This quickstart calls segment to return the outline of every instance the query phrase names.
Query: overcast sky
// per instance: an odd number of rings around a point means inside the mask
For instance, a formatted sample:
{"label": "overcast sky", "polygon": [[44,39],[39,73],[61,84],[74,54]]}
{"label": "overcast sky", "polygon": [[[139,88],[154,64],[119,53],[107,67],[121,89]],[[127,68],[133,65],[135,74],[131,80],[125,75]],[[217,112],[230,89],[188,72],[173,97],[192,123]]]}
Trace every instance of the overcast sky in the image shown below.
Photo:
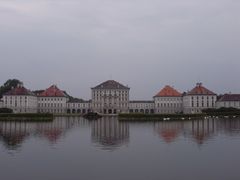
{"label": "overcast sky", "polygon": [[0,85],[10,78],[16,78],[22,80],[26,87],[33,90],[46,88],[52,84],[56,84],[62,89],[74,96],[86,99],[90,99],[90,88],[108,79],[113,79],[131,87],[131,99],[150,99],[165,85],[170,85],[182,92],[192,89],[197,82],[201,82],[208,88],[217,93],[231,92],[240,94],[240,0],[235,0],[0,0]]}

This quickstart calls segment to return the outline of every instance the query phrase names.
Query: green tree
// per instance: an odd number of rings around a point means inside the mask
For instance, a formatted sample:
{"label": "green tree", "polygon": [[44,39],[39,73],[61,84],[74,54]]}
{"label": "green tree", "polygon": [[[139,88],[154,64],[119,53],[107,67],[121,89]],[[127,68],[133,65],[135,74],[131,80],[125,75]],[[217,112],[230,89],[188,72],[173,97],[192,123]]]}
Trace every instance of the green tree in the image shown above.
{"label": "green tree", "polygon": [[9,89],[10,91],[13,86],[13,88],[17,87],[18,84],[22,82],[17,79],[10,79],[8,80],[4,83],[5,84],[1,86],[0,89],[0,100],[2,98],[3,94],[9,91]]}

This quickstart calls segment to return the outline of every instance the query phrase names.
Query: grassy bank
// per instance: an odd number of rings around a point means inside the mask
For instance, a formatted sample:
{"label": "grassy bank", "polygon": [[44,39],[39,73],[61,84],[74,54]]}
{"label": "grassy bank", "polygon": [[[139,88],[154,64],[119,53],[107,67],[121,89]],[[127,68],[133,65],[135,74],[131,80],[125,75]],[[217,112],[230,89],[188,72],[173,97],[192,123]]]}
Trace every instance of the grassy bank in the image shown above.
{"label": "grassy bank", "polygon": [[53,114],[45,113],[44,114],[40,113],[10,113],[12,114],[2,113],[4,114],[0,114],[0,121],[7,121],[11,120],[16,121],[52,121],[54,118]]}
{"label": "grassy bank", "polygon": [[131,121],[146,120],[144,121],[155,120],[160,120],[158,121],[167,120],[184,120],[201,119],[207,117],[240,117],[240,113],[228,112],[221,112],[215,113],[217,112],[214,112],[210,113],[192,114],[140,114],[142,113],[119,114],[119,120]]}
{"label": "grassy bank", "polygon": [[70,114],[66,113],[63,113],[59,114],[53,114],[54,117],[81,117],[84,115],[82,114]]}

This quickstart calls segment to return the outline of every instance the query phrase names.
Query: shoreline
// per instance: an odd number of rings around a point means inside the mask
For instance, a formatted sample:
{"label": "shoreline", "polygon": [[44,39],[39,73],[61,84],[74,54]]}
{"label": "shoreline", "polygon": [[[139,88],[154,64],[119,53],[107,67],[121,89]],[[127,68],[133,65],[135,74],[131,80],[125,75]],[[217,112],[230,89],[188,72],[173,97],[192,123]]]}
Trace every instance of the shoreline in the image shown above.
{"label": "shoreline", "polygon": [[1,113],[0,116],[0,121],[53,121],[54,117],[54,115],[53,114],[45,113],[47,114],[33,113],[9,113],[11,114],[7,113]]}
{"label": "shoreline", "polygon": [[225,113],[214,113],[190,114],[119,114],[119,116],[118,116],[120,121],[170,121],[187,120],[192,120],[212,118],[235,118],[240,117],[240,113],[229,113],[223,112]]}

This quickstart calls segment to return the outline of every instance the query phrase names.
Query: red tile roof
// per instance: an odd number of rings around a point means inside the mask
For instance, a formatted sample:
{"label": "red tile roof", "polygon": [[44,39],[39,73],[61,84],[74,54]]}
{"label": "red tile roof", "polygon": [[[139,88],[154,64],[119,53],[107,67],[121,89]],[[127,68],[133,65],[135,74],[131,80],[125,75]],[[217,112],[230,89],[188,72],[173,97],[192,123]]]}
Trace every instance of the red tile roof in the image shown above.
{"label": "red tile roof", "polygon": [[16,95],[16,96],[20,95],[27,96],[35,96],[34,93],[33,93],[29,90],[22,86],[17,86],[17,87],[12,89],[3,95],[7,95],[11,96]]}
{"label": "red tile roof", "polygon": [[166,86],[156,95],[154,96],[157,97],[181,97],[182,95],[182,94],[172,87],[167,85],[168,86]]}
{"label": "red tile roof", "polygon": [[215,93],[209,90],[203,86],[202,87],[202,83],[197,83],[196,87],[194,87],[191,91],[186,94],[189,95],[217,95]]}
{"label": "red tile roof", "polygon": [[43,97],[66,97],[66,96],[63,91],[62,91],[55,85],[53,85],[47,89],[43,92],[38,95],[38,96]]}

